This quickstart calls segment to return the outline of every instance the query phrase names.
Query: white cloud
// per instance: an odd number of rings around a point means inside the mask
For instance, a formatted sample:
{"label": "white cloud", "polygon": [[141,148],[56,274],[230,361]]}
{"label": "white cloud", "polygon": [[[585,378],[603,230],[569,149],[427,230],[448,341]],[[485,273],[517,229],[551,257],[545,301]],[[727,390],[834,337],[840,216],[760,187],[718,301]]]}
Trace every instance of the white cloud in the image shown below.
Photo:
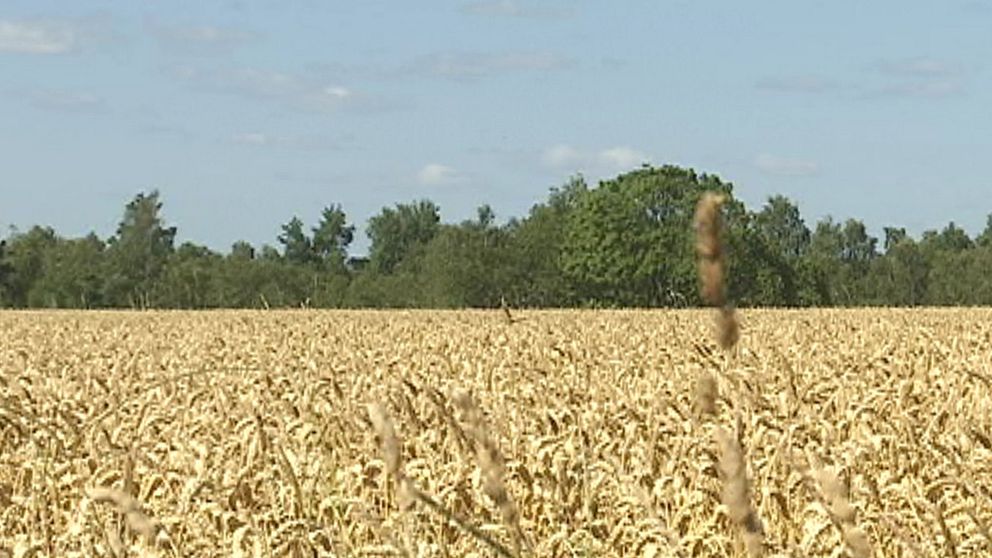
{"label": "white cloud", "polygon": [[51,20],[21,21],[0,20],[0,52],[35,54],[60,54],[73,51],[78,45],[79,36],[77,31],[70,22]]}
{"label": "white cloud", "polygon": [[877,70],[884,74],[908,77],[942,77],[961,74],[962,70],[960,66],[950,62],[927,57],[918,57],[914,58],[882,60],[876,64]]}
{"label": "white cloud", "polygon": [[235,143],[247,145],[262,146],[267,145],[271,142],[270,137],[263,133],[259,132],[248,132],[236,134],[232,137],[232,141]]}
{"label": "white cloud", "polygon": [[283,73],[253,68],[238,68],[231,71],[223,71],[214,75],[215,83],[240,91],[261,96],[277,96],[297,93],[307,88],[298,77]]}
{"label": "white cloud", "polygon": [[309,75],[287,73],[250,67],[206,69],[189,65],[179,65],[168,68],[171,75],[176,78],[207,89],[241,96],[278,102],[295,109],[313,112],[331,112],[346,107],[374,110],[388,107],[339,84],[326,82]]}
{"label": "white cloud", "polygon": [[180,52],[222,52],[260,39],[261,35],[255,32],[242,29],[204,25],[163,25],[150,22],[149,27],[151,34],[155,36],[163,47]]}
{"label": "white cloud", "polygon": [[821,93],[837,89],[840,86],[835,82],[826,78],[810,75],[795,75],[793,76],[770,76],[759,79],[755,84],[758,89],[781,92],[792,93]]}
{"label": "white cloud", "polygon": [[347,98],[351,96],[351,91],[345,87],[339,86],[328,86],[324,88],[323,93],[331,97],[339,99],[343,99]]}
{"label": "white cloud", "polygon": [[581,166],[583,159],[583,155],[576,149],[568,145],[560,144],[546,149],[542,155],[542,161],[546,166],[557,169],[572,167]]}
{"label": "white cloud", "polygon": [[519,2],[511,0],[483,0],[464,4],[461,9],[464,13],[473,15],[486,16],[541,19],[561,19],[569,17],[574,14],[574,10],[570,8],[557,8],[545,6],[523,5]]}
{"label": "white cloud", "polygon": [[882,97],[906,97],[929,98],[934,99],[948,97],[964,93],[964,86],[956,80],[950,79],[930,79],[928,80],[918,80],[887,85],[869,94],[869,96]]}
{"label": "white cloud", "polygon": [[548,51],[530,51],[510,53],[457,52],[434,53],[414,61],[409,68],[410,73],[452,79],[469,79],[511,72],[531,72],[557,70],[569,66],[572,62],[567,58]]}
{"label": "white cloud", "polygon": [[417,173],[417,181],[424,185],[440,185],[456,183],[462,180],[462,176],[456,169],[442,164],[435,163],[431,163],[426,165]]}
{"label": "white cloud", "polygon": [[754,166],[763,172],[767,174],[779,176],[791,176],[795,177],[816,175],[819,171],[819,165],[814,162],[801,159],[781,157],[767,154],[760,154],[753,161]]}
{"label": "white cloud", "polygon": [[625,146],[617,146],[603,149],[593,152],[580,150],[568,145],[560,144],[545,150],[541,156],[541,161],[546,167],[556,170],[579,171],[602,175],[633,169],[644,163],[650,162],[650,158],[644,152]]}
{"label": "white cloud", "polygon": [[881,60],[872,67],[884,81],[881,85],[865,88],[863,97],[872,98],[924,98],[935,99],[948,97],[960,94],[965,91],[963,80],[969,72],[962,65],[949,61],[926,57]]}
{"label": "white cloud", "polygon": [[250,131],[234,134],[229,138],[232,143],[256,147],[279,148],[308,151],[327,151],[341,148],[341,143],[329,137],[320,135],[284,135],[267,133],[259,131]]}
{"label": "white cloud", "polygon": [[620,146],[602,150],[597,154],[601,162],[618,170],[629,170],[650,160],[644,153],[628,147]]}
{"label": "white cloud", "polygon": [[33,105],[38,108],[55,111],[81,113],[93,113],[106,111],[107,107],[104,99],[93,94],[76,92],[64,90],[39,90],[28,93],[28,97]]}

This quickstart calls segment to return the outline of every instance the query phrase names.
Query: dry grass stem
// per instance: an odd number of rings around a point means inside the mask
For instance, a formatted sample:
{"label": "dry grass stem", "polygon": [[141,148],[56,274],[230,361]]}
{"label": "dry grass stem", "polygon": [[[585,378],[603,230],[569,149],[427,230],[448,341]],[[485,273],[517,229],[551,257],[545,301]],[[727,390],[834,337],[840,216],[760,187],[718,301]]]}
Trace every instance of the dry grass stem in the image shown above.
{"label": "dry grass stem", "polygon": [[169,540],[167,533],[162,530],[161,525],[146,513],[138,501],[126,492],[117,489],[105,487],[94,487],[86,490],[86,495],[95,502],[112,504],[115,510],[123,516],[128,527],[138,534],[142,536],[147,544],[153,545],[157,544],[160,531],[165,541]]}
{"label": "dry grass stem", "polygon": [[478,463],[484,478],[483,488],[486,494],[498,507],[504,524],[511,534],[516,555],[520,554],[525,539],[520,525],[517,507],[506,488],[504,481],[505,470],[502,455],[489,433],[481,410],[467,391],[459,391],[454,396],[454,401],[461,411],[468,426],[466,430],[474,440]]}
{"label": "dry grass stem", "polygon": [[812,474],[820,486],[822,498],[831,517],[840,530],[843,541],[854,558],[870,558],[872,554],[871,546],[867,536],[858,526],[856,522],[856,511],[849,501],[846,488],[834,472],[827,469],[820,469]]}
{"label": "dry grass stem", "polygon": [[695,215],[694,222],[696,233],[696,249],[697,253],[701,286],[701,294],[704,301],[711,306],[720,307],[726,303],[724,276],[724,270],[725,262],[722,237],[723,231],[721,207],[725,199],[722,195],[708,192],[703,195],[698,203]]}
{"label": "dry grass stem", "polygon": [[730,434],[721,428],[715,431],[715,437],[720,453],[719,466],[723,483],[722,500],[733,523],[739,527],[748,555],[752,557],[761,557],[764,552],[763,543],[764,529],[761,521],[751,504],[750,484],[747,475],[743,451],[736,436]]}
{"label": "dry grass stem", "polygon": [[[400,453],[400,444],[391,420],[382,404],[369,404],[368,409],[369,417],[379,440],[384,459],[387,474],[395,479],[402,509],[408,510],[414,501],[420,502],[446,520],[451,522],[504,558],[512,558],[520,553],[514,554],[479,528],[448,510],[434,498],[417,488],[413,482],[403,471]],[[407,553],[404,548],[401,553]]]}
{"label": "dry grass stem", "polygon": [[698,378],[694,393],[694,407],[698,416],[711,416],[715,414],[717,409],[716,404],[718,393],[718,386],[715,376],[709,372],[705,372]]}
{"label": "dry grass stem", "polygon": [[701,198],[697,205],[694,221],[701,297],[706,304],[718,308],[716,323],[717,332],[716,337],[721,348],[729,349],[737,343],[739,336],[739,326],[734,308],[727,299],[725,274],[726,262],[723,240],[724,235],[721,208],[725,198],[719,194],[707,192]]}

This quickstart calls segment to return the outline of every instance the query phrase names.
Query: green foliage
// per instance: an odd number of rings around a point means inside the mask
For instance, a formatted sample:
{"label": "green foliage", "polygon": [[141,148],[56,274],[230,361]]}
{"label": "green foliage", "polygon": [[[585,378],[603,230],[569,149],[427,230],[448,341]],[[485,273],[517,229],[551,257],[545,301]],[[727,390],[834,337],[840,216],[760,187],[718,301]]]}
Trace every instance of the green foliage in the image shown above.
{"label": "green foliage", "polygon": [[799,208],[786,197],[780,195],[776,195],[769,198],[768,202],[755,216],[755,227],[770,249],[787,261],[794,262],[805,256],[809,248],[811,233],[801,216]]}
{"label": "green foliage", "polygon": [[316,258],[313,248],[311,240],[305,233],[303,223],[299,218],[294,216],[289,222],[282,226],[282,233],[278,237],[278,241],[284,246],[283,256],[287,262],[297,265],[304,265],[314,262]]}
{"label": "green foliage", "polygon": [[440,225],[440,212],[438,206],[429,200],[422,200],[408,204],[398,204],[393,208],[383,208],[382,212],[369,220],[367,234],[371,241],[369,262],[372,273],[390,274],[397,270],[401,263],[407,262],[408,267],[416,265],[416,260],[423,254],[423,250],[439,231]]}
{"label": "green foliage", "polygon": [[105,243],[91,232],[88,236],[77,239],[69,239],[57,238],[56,242],[44,253],[41,275],[31,288],[28,296],[29,304],[36,307],[91,308],[103,306],[103,274],[105,251]]}
{"label": "green foliage", "polygon": [[579,298],[617,306],[654,306],[698,302],[692,224],[696,202],[705,191],[715,191],[730,194],[731,187],[715,177],[672,166],[658,168],[645,167],[602,183],[579,198],[576,208],[568,214],[562,254],[562,270],[576,284]]}
{"label": "green foliage", "polygon": [[812,235],[807,259],[810,271],[822,305],[841,305],[845,306],[867,304],[871,300],[868,276],[872,263],[877,256],[877,240],[868,234],[865,225],[860,221],[850,218],[842,225],[829,217],[819,221]]}
{"label": "green foliage", "polygon": [[729,299],[742,306],[921,305],[992,304],[992,214],[984,231],[974,239],[952,222],[939,231],[926,231],[917,242],[903,228],[885,227],[882,253],[862,221],[823,219],[810,231],[796,205],[784,196],[773,196],[755,213],[732,196],[732,186],[716,177],[673,166],[645,166],[589,188],[581,176],[573,177],[523,216],[499,225],[490,205],[479,206],[475,218],[459,223],[442,224],[439,207],[428,199],[386,208],[368,220],[366,231],[372,243],[368,257],[348,257],[355,232],[340,204],[325,206],[317,223],[308,229],[296,216],[282,226],[276,238],[282,249],[235,242],[226,256],[189,241],[174,249],[176,229],[164,223],[158,191],[138,195],[127,204],[116,233],[105,242],[94,234],[67,240],[49,227],[36,226],[0,241],[0,306],[88,308],[109,307],[221,308],[352,307],[402,308],[423,307],[497,307],[504,301],[514,307],[606,306],[679,306],[699,304],[692,218],[701,193],[714,190],[727,196],[724,210]]}
{"label": "green foliage", "polygon": [[211,308],[222,306],[219,287],[222,256],[205,247],[188,242],[181,245],[169,258],[159,288],[162,305],[167,307],[188,309]]}
{"label": "green foliage", "polygon": [[0,239],[0,307],[11,305],[9,289],[9,283],[13,269],[7,258],[7,241]]}
{"label": "green foliage", "polygon": [[116,235],[108,240],[108,273],[105,289],[106,302],[113,306],[124,306],[134,308],[145,308],[159,305],[161,301],[156,299],[155,287],[173,250],[176,227],[166,227],[160,213],[162,207],[157,190],[148,194],[140,193],[126,206],[123,218],[118,227]]}
{"label": "green foliage", "polygon": [[338,204],[323,208],[320,222],[312,229],[313,235],[312,247],[316,257],[324,268],[340,272],[344,272],[347,255],[347,249],[353,240],[355,227],[347,224],[346,214]]}
{"label": "green foliage", "polygon": [[27,307],[39,302],[37,296],[31,298],[30,293],[45,274],[45,266],[48,253],[60,242],[54,230],[49,227],[34,226],[27,233],[16,233],[10,238],[5,251],[5,266],[9,270],[6,274],[6,295],[11,306],[20,308]]}
{"label": "green foliage", "polygon": [[527,217],[522,220],[511,220],[506,227],[505,241],[507,245],[504,251],[507,278],[503,288],[503,293],[508,301],[515,306],[532,307],[547,307],[575,305],[576,299],[571,283],[562,271],[562,249],[564,244],[568,217],[589,190],[582,176],[574,176],[560,188],[553,188],[546,203],[538,204],[532,207]]}
{"label": "green foliage", "polygon": [[478,212],[478,219],[457,225],[443,225],[425,249],[422,264],[422,273],[427,305],[433,307],[494,307],[499,305],[507,280],[507,266],[505,261],[506,231],[494,226],[494,215],[488,206],[481,206]]}
{"label": "green foliage", "polygon": [[872,295],[870,302],[879,305],[902,306],[915,306],[925,303],[927,298],[930,264],[917,243],[906,235],[903,229],[886,229],[886,252],[884,257],[876,259],[872,264],[870,279]]}
{"label": "green foliage", "polygon": [[992,247],[992,214],[988,214],[986,221],[986,226],[984,229],[975,240],[975,244],[982,247]]}

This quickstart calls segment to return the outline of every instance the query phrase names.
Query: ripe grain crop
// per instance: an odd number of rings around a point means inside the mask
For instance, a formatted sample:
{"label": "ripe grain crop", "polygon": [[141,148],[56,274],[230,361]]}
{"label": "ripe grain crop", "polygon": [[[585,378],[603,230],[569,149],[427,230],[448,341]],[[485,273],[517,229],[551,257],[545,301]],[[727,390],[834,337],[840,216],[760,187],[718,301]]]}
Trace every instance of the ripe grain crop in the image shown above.
{"label": "ripe grain crop", "polygon": [[720,350],[711,330],[712,310],[648,311],[512,311],[410,311],[368,312],[274,311],[106,313],[0,312],[0,556],[492,556],[496,549],[526,556],[744,556],[741,529],[723,481],[741,466],[747,480],[746,500],[761,523],[764,556],[992,556],[992,310],[982,309],[737,311],[742,336],[732,350]]}

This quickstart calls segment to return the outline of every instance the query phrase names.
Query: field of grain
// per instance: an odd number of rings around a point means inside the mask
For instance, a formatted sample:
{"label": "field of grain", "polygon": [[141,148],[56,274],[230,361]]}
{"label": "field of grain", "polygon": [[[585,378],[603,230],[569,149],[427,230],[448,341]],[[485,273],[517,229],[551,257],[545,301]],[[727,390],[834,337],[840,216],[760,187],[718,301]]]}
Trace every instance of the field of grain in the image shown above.
{"label": "field of grain", "polygon": [[504,312],[289,312],[0,313],[0,556],[491,556],[744,556],[746,547],[769,556],[992,556],[992,310],[969,310],[747,311],[740,313],[741,341],[729,352],[717,348],[708,311],[598,311]]}

